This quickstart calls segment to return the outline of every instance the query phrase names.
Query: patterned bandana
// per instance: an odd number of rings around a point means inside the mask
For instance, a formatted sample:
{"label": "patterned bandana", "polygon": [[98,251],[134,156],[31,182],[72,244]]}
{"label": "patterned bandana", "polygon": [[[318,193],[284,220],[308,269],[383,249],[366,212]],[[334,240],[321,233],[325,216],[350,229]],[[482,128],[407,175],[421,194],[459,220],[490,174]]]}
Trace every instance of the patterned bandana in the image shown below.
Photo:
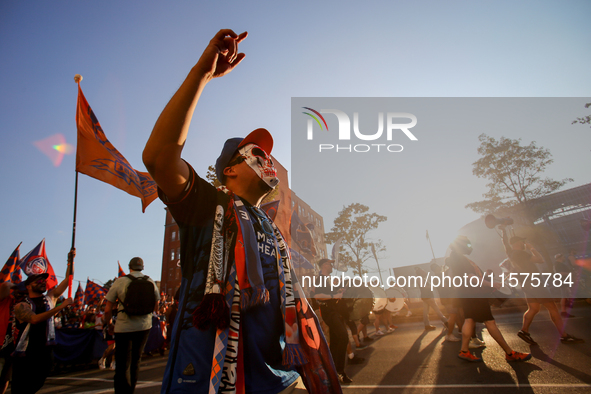
{"label": "patterned bandana", "polygon": [[245,161],[255,172],[269,187],[273,188],[278,185],[279,181],[277,177],[277,173],[272,160],[266,152],[258,146],[254,144],[248,144],[238,150],[238,151]]}
{"label": "patterned bandana", "polygon": [[[269,294],[264,284],[258,248],[244,246],[257,244],[256,235],[246,208],[241,199],[222,185],[219,189],[230,197],[229,203],[217,205],[211,251],[204,297],[201,303],[193,313],[193,325],[203,331],[211,325],[216,326],[216,335],[210,380],[209,394],[222,393],[244,393],[244,363],[248,356],[242,351],[242,332],[239,315],[255,305],[269,302]],[[310,392],[319,393],[341,393],[338,377],[325,339],[317,319],[307,302],[299,284],[292,285],[292,267],[287,245],[281,233],[269,218],[276,239],[277,267],[280,285],[281,309],[285,327],[285,345],[282,364],[287,368],[297,368]],[[232,246],[234,253],[234,261],[230,261]],[[294,297],[294,288],[298,298]]]}

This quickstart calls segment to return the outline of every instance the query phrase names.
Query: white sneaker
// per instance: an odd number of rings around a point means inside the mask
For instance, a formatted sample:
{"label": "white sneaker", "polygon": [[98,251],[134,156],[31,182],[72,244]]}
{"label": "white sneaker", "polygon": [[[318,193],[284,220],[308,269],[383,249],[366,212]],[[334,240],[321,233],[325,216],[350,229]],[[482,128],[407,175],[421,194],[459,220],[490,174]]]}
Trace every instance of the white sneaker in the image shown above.
{"label": "white sneaker", "polygon": [[461,338],[459,338],[453,335],[454,334],[450,334],[445,336],[445,341],[454,342],[462,341],[461,340]]}
{"label": "white sneaker", "polygon": [[482,341],[478,338],[471,338],[469,344],[469,348],[473,349],[478,348],[485,347],[486,345],[484,341]]}
{"label": "white sneaker", "polygon": [[116,364],[115,360],[113,360],[110,365],[110,370],[115,370],[116,368]]}
{"label": "white sneaker", "polygon": [[381,336],[385,335],[384,332],[380,331],[382,330],[377,330],[374,335],[375,336]]}
{"label": "white sneaker", "polygon": [[107,361],[103,358],[100,358],[98,362],[99,369],[103,370],[106,369],[105,361]]}
{"label": "white sneaker", "polygon": [[410,317],[412,314],[411,310],[410,312],[409,310],[408,313],[407,312],[406,317]]}
{"label": "white sneaker", "polygon": [[391,333],[395,331],[395,329],[393,328],[387,328],[389,329],[385,332],[387,333]]}

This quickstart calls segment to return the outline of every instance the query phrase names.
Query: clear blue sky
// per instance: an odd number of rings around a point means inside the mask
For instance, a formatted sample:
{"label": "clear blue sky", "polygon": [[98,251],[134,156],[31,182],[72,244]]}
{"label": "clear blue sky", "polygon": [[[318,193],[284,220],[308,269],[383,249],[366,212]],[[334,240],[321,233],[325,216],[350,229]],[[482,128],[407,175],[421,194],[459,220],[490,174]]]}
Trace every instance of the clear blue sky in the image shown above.
{"label": "clear blue sky", "polygon": [[[157,1],[127,2],[5,1],[0,3],[0,53],[1,65],[0,131],[2,138],[0,176],[2,181],[0,255],[3,263],[20,241],[22,256],[46,237],[48,256],[58,275],[63,275],[71,240],[74,187],[74,155],[66,156],[58,168],[32,143],[61,132],[72,146],[76,144],[75,110],[77,89],[72,76],[83,74],[82,87],[107,136],[135,168],[144,170],[140,153],[159,114],[215,32],[222,28],[250,32],[240,49],[247,57],[233,73],[208,85],[198,107],[183,156],[201,173],[214,162],[225,139],[243,135],[257,127],[266,127],[276,136],[275,156],[290,170],[290,97],[588,97],[591,93],[591,23],[591,3],[587,1],[493,1],[487,2],[433,1],[221,2]],[[79,184],[76,279],[85,282],[87,277],[103,282],[116,276],[118,260],[127,271],[127,262],[136,255],[145,258],[147,274],[159,281],[164,227],[164,205],[157,200],[142,215],[140,200],[108,185],[81,174]],[[572,187],[589,182],[589,127],[565,125],[558,140],[534,133],[522,136],[526,143],[534,139],[551,150],[556,161],[547,175],[557,178],[573,177]],[[473,177],[457,179],[468,195],[466,203],[480,198],[485,183]],[[351,202],[344,199],[322,213],[328,231],[337,212]],[[476,155],[477,133],[463,142],[472,162]],[[434,244],[436,255],[444,254],[446,242]],[[425,247],[424,230],[416,235],[417,246]],[[582,105],[589,100],[581,99],[580,116],[588,112]],[[469,220],[478,216],[457,211]],[[430,230],[433,240],[445,237]],[[464,176],[471,177],[469,166]]]}

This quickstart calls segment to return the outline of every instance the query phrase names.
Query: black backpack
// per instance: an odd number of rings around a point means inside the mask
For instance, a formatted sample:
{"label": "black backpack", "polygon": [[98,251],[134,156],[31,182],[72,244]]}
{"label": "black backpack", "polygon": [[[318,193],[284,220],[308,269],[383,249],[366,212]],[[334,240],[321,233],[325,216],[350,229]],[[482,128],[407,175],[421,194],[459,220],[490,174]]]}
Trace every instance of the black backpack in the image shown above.
{"label": "black backpack", "polygon": [[156,298],[154,290],[154,284],[150,281],[148,276],[136,277],[129,274],[125,276],[131,280],[127,288],[125,299],[122,303],[124,309],[122,310],[129,316],[133,316],[146,315],[151,313],[154,311],[156,303]]}

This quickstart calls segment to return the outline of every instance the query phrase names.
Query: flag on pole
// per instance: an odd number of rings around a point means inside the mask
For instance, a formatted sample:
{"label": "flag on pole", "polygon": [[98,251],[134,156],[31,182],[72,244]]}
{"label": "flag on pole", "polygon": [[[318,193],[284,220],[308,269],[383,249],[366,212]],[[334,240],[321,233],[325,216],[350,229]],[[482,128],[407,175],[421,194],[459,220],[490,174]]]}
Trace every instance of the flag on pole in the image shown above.
{"label": "flag on pole", "polygon": [[125,276],[127,275],[125,273],[120,265],[119,260],[118,262],[118,278]]}
{"label": "flag on pole", "polygon": [[47,257],[45,246],[45,238],[39,244],[24,257],[19,261],[19,266],[27,276],[39,274],[48,273],[49,275],[47,279],[47,288],[51,289],[57,286],[58,282],[53,269]]}
{"label": "flag on pole", "polygon": [[20,267],[18,265],[17,267],[12,274],[12,283],[17,284],[21,283],[22,281],[22,271]]}
{"label": "flag on pole", "polygon": [[155,182],[147,172],[136,171],[106,137],[96,117],[85,98],[81,89],[79,80],[78,85],[78,96],[76,117],[77,131],[76,171],[110,184],[142,200],[142,210],[144,213],[146,208],[157,196],[157,190]]}
{"label": "flag on pole", "polygon": [[78,312],[83,310],[82,309],[84,304],[84,293],[82,290],[80,282],[79,281],[79,285],[75,294],[74,301],[72,306],[73,310]]}
{"label": "flag on pole", "polygon": [[106,290],[101,286],[95,283],[88,278],[84,295],[86,305],[91,305],[98,304],[102,298],[107,294]]}
{"label": "flag on pole", "polygon": [[4,266],[0,272],[0,283],[8,281],[12,281],[14,278],[14,274],[17,269],[20,275],[20,269],[18,266],[18,262],[20,259],[20,244],[19,244],[8,259]]}

